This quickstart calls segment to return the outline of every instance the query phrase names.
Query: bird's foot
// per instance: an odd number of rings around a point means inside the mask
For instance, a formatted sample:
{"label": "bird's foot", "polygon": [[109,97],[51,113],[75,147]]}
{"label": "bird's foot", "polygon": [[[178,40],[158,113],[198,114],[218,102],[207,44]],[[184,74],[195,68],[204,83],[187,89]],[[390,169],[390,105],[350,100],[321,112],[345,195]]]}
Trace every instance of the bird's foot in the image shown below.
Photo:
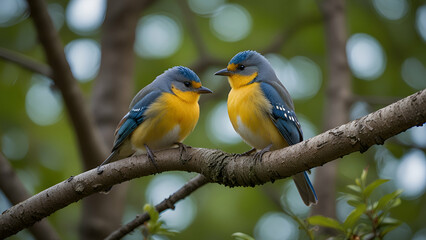
{"label": "bird's foot", "polygon": [[185,163],[190,160],[191,156],[189,155],[187,150],[188,148],[192,148],[191,146],[183,144],[183,143],[178,142],[174,144],[178,145],[180,153],[180,160],[184,163]]}
{"label": "bird's foot", "polygon": [[272,146],[272,144],[271,144],[267,146],[259,151],[260,152],[255,153],[253,158],[254,158],[255,163],[260,162],[262,162],[262,158],[263,156],[266,152],[270,151],[270,150]]}
{"label": "bird's foot", "polygon": [[252,153],[256,151],[256,150],[257,149],[253,148],[250,150],[242,153],[238,153],[234,155],[237,157],[248,156],[252,154]]}
{"label": "bird's foot", "polygon": [[147,146],[149,145],[144,144],[146,145],[144,145],[147,151],[147,156],[150,161],[151,161],[155,168],[156,168],[157,172],[159,172],[158,166],[155,159],[155,155],[152,150]]}

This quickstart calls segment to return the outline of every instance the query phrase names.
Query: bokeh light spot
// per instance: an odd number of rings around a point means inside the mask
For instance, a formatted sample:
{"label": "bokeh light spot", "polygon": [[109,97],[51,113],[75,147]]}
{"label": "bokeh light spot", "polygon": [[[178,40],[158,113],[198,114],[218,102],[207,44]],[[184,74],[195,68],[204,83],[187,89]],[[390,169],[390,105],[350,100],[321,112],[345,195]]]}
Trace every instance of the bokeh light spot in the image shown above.
{"label": "bokeh light spot", "polygon": [[56,29],[57,30],[61,29],[61,28],[63,25],[65,20],[65,16],[63,7],[60,4],[54,3],[48,5],[48,10],[49,14],[52,19],[54,25]]}
{"label": "bokeh light spot", "polygon": [[408,4],[406,0],[373,0],[373,5],[378,13],[383,17],[390,20],[396,20],[400,19],[405,16],[408,11]]}
{"label": "bokeh light spot", "polygon": [[400,240],[411,239],[412,231],[410,227],[404,222],[399,226],[383,237],[383,240]]}
{"label": "bokeh light spot", "polygon": [[278,212],[269,212],[262,216],[256,225],[254,231],[254,235],[255,239],[270,240],[277,240],[298,239],[299,235],[299,232],[295,222],[288,216],[282,213]]}
{"label": "bokeh light spot", "polygon": [[26,133],[20,129],[15,128],[11,128],[11,129],[6,130],[1,139],[2,140],[1,144],[1,148],[3,153],[7,159],[14,160],[16,160],[21,159],[25,157],[28,151],[29,147],[29,141],[28,137]]}
{"label": "bokeh light spot", "polygon": [[416,232],[411,240],[426,240],[426,228],[424,228],[420,229],[420,230]]}
{"label": "bokeh light spot", "polygon": [[11,26],[25,19],[29,16],[29,12],[27,10],[28,6],[25,0],[1,0],[0,3],[0,27],[6,27]]}
{"label": "bokeh light spot", "polygon": [[237,4],[225,4],[220,7],[215,13],[210,20],[210,25],[212,29],[215,36],[224,41],[233,42],[241,40],[247,36],[250,32],[252,25],[252,20],[251,16],[247,10],[243,7]]}
{"label": "bokeh light spot", "polygon": [[306,140],[315,136],[318,135],[318,130],[313,123],[303,116],[304,115],[297,114],[299,122],[302,128],[303,134],[303,139]]}
{"label": "bokeh light spot", "polygon": [[399,162],[398,160],[386,147],[377,145],[378,146],[373,146],[376,150],[374,158],[376,162],[377,166],[377,171],[380,178],[385,179],[395,179],[396,172],[398,168]]}
{"label": "bokeh light spot", "polygon": [[354,208],[346,202],[349,200],[345,198],[339,198],[337,199],[336,208],[336,214],[339,221],[344,222]]}
{"label": "bokeh light spot", "polygon": [[373,80],[377,78],[382,75],[385,69],[386,65],[386,57],[384,52],[379,42],[374,38],[367,34],[360,33],[352,35],[348,40],[346,47],[347,54],[349,66],[354,75],[358,78],[365,80]]}
{"label": "bokeh light spot", "polygon": [[426,41],[426,5],[423,5],[417,9],[416,18],[416,27],[420,35],[423,39],[423,41]]}
{"label": "bokeh light spot", "polygon": [[227,103],[224,101],[218,103],[210,113],[209,116],[209,121],[207,125],[208,129],[207,129],[210,134],[207,136],[210,136],[212,141],[219,143],[234,144],[238,143],[242,141],[241,137],[238,134],[234,129],[228,115],[227,107]]}
{"label": "bokeh light spot", "polygon": [[[300,195],[294,182],[294,181],[289,179],[284,185],[284,188],[283,193],[281,196],[281,204],[283,208],[287,210],[292,212],[294,214],[301,217],[306,217],[309,211],[309,207],[306,206],[303,201]],[[313,175],[310,175],[310,179],[313,179]]]}
{"label": "bokeh light spot", "polygon": [[350,120],[354,120],[362,117],[368,114],[369,114],[369,105],[365,102],[361,101],[357,101],[359,102],[355,102],[351,107],[350,112]]}
{"label": "bokeh light spot", "polygon": [[26,110],[27,114],[33,122],[39,125],[44,126],[50,125],[55,123],[59,120],[62,110],[62,102],[60,96],[57,94],[53,93],[49,86],[49,84],[45,82],[37,82],[31,86],[26,95],[25,102]]}
{"label": "bokeh light spot", "polygon": [[98,29],[102,24],[104,20],[106,11],[106,0],[71,0],[68,4],[66,11],[66,17],[67,23],[70,29],[74,32],[78,34],[85,35],[89,34]]}
{"label": "bokeh light spot", "polygon": [[420,196],[424,193],[426,186],[426,155],[422,151],[418,150],[412,150],[406,154],[402,157],[400,165],[398,167],[396,177],[396,184],[398,187],[403,189],[402,195],[408,198],[416,198]]}
{"label": "bokeh light spot", "polygon": [[218,8],[220,6],[226,1],[224,0],[209,0],[207,1],[203,0],[188,0],[188,3],[191,10],[196,13],[202,15],[207,15],[207,16],[215,12]]}
{"label": "bokeh light spot", "polygon": [[421,62],[416,58],[412,57],[405,60],[402,65],[401,74],[404,81],[411,87],[417,90],[421,90],[425,88],[426,88],[426,69],[422,62]]}
{"label": "bokeh light spot", "polygon": [[[150,182],[147,187],[145,195],[148,202],[155,205],[167,198],[173,193],[182,187],[186,182],[184,178],[179,175],[175,174],[163,174],[154,177]],[[177,203],[174,210],[167,210],[162,213],[160,217],[160,220],[164,221],[165,225],[169,228],[174,230],[181,231],[187,228],[193,221],[195,217],[196,213],[196,207],[191,197],[188,197],[183,200]]]}
{"label": "bokeh light spot", "polygon": [[89,39],[78,39],[72,41],[66,45],[65,50],[66,57],[70,65],[71,70],[74,76],[78,81],[82,82],[86,82],[94,78],[99,70],[101,53],[98,43],[93,40]]}
{"label": "bokeh light spot", "polygon": [[299,56],[294,57],[289,61],[284,57],[280,55],[276,54],[268,54],[265,56],[271,64],[277,76],[287,89],[294,100],[295,99],[307,99],[312,97],[316,95],[321,87],[322,81],[322,74],[320,69],[318,65],[307,57]]}
{"label": "bokeh light spot", "polygon": [[180,27],[176,22],[176,21],[169,17],[164,15],[149,15],[142,18],[138,23],[136,30],[135,50],[138,55],[142,57],[149,58],[164,58],[169,56],[176,52],[181,44],[182,40],[182,35]]}

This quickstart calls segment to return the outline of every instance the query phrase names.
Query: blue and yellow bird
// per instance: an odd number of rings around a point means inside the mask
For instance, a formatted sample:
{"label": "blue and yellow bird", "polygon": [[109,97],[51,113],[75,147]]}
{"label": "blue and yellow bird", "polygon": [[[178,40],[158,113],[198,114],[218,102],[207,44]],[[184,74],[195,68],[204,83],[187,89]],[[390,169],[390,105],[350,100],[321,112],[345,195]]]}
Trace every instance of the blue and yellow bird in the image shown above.
{"label": "blue and yellow bird", "polygon": [[121,120],[115,132],[115,139],[111,154],[98,168],[98,174],[102,173],[101,166],[109,162],[128,157],[134,154],[140,155],[146,153],[151,161],[156,167],[155,158],[153,151],[169,148],[177,145],[184,147],[182,142],[193,130],[199,118],[199,106],[198,101],[201,94],[213,92],[205,87],[203,87],[199,78],[193,71],[186,67],[181,66],[177,66],[167,70],[162,74],[157,77],[154,81],[145,87],[135,96],[130,105],[130,110]]}
{"label": "blue and yellow bird", "polygon": [[[274,150],[283,148],[303,141],[303,134],[299,123],[295,114],[293,102],[288,92],[276,75],[271,65],[265,57],[255,51],[244,51],[235,55],[230,61],[227,67],[215,73],[217,75],[227,76],[231,89],[228,96],[227,106],[230,119],[234,128],[244,140],[247,143],[254,148],[248,153],[261,150],[255,154],[255,160],[261,160],[262,155],[269,150]],[[317,200],[316,194],[306,172],[302,172],[293,176],[294,181],[303,201],[307,205],[316,204]]]}

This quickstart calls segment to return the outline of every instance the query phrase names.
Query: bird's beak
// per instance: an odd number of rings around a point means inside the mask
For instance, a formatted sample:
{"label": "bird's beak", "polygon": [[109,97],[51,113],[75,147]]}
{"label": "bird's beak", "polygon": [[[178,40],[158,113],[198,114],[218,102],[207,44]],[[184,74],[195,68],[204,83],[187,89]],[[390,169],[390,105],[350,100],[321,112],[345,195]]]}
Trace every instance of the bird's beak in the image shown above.
{"label": "bird's beak", "polygon": [[219,70],[219,71],[215,73],[215,75],[226,76],[230,76],[232,75],[232,71],[231,73],[227,68],[223,68],[225,69]]}
{"label": "bird's beak", "polygon": [[209,89],[205,87],[201,86],[201,87],[195,89],[195,92],[202,94],[208,93],[212,93],[213,92]]}

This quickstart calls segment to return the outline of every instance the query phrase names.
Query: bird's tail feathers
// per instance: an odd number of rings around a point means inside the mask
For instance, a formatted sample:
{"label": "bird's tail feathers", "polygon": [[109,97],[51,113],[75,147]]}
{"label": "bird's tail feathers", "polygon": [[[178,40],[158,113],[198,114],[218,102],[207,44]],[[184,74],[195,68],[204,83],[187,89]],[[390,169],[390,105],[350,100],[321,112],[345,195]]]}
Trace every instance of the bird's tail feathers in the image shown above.
{"label": "bird's tail feathers", "polygon": [[118,151],[116,150],[112,152],[107,158],[107,159],[104,160],[99,167],[100,167],[108,163],[113,162],[117,160],[118,160]]}
{"label": "bird's tail feathers", "polygon": [[308,206],[313,205],[311,204],[316,204],[318,200],[315,191],[311,182],[310,181],[308,176],[306,172],[302,172],[304,173],[299,173],[293,176],[293,179],[295,183],[301,197],[304,203]]}

